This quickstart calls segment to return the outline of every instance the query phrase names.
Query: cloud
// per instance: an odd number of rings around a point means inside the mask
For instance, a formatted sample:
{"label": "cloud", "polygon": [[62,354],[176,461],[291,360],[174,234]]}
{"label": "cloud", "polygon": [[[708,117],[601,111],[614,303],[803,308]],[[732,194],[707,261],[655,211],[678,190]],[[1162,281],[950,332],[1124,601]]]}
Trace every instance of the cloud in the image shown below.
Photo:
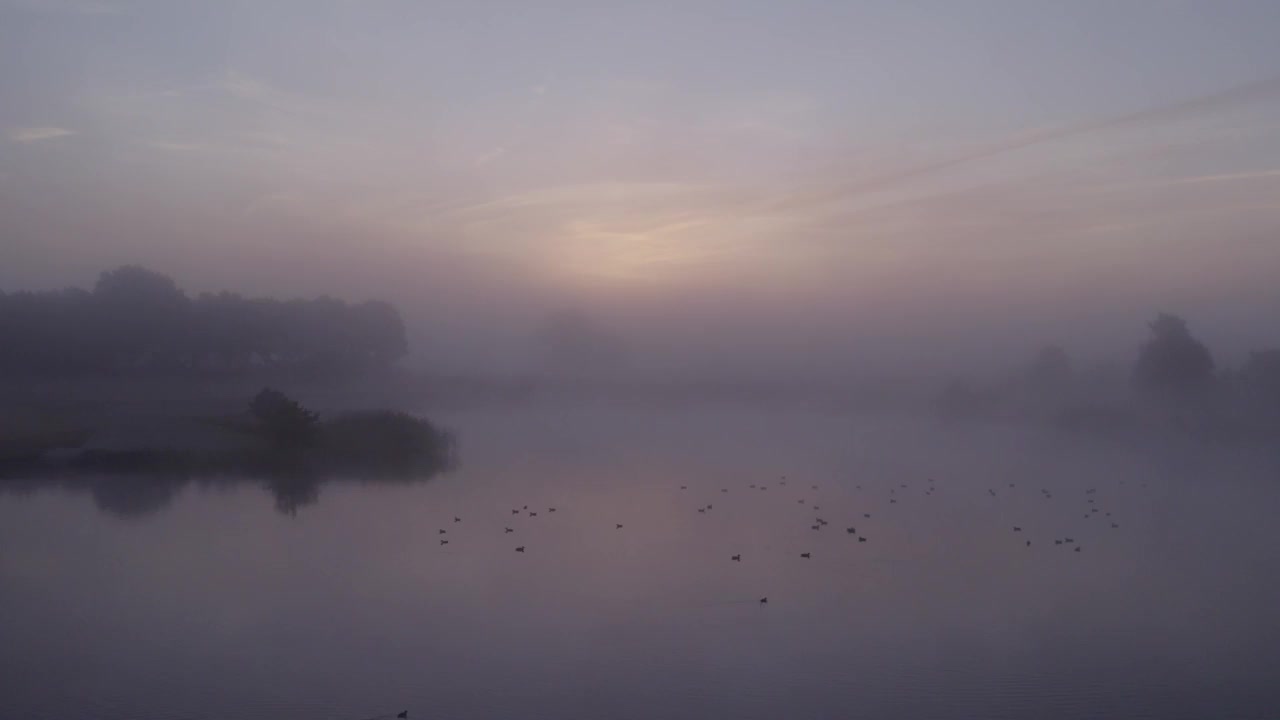
{"label": "cloud", "polygon": [[37,12],[43,12],[88,15],[96,16],[125,14],[126,10],[121,4],[102,0],[12,0],[12,5],[20,9]]}
{"label": "cloud", "polygon": [[74,135],[75,131],[57,127],[31,127],[27,128],[14,128],[9,131],[8,136],[11,141],[24,144],[59,138]]}

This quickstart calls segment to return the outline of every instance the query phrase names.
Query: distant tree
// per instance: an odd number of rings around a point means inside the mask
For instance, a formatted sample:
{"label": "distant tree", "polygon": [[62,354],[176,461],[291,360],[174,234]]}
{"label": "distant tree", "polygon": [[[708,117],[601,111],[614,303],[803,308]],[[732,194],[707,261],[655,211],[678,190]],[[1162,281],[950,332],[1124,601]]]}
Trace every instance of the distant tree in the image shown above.
{"label": "distant tree", "polygon": [[569,374],[607,372],[622,366],[625,356],[625,351],[621,340],[601,327],[592,319],[579,311],[565,310],[551,315],[539,330],[537,337],[545,352],[545,357],[555,372]]}
{"label": "distant tree", "polygon": [[1026,371],[1027,382],[1034,391],[1045,392],[1060,392],[1070,384],[1073,376],[1073,371],[1069,356],[1062,347],[1055,345],[1050,345],[1041,349],[1032,360]]}
{"label": "distant tree", "polygon": [[255,367],[280,367],[296,370],[347,371],[386,366],[405,356],[408,348],[404,324],[395,306],[376,300],[355,305],[333,298],[282,301],[268,298],[246,298],[233,293],[202,294],[192,301],[170,277],[138,266],[124,266],[101,274],[91,293],[77,289],[54,292],[0,293],[0,371],[39,374],[125,370],[242,371]]}
{"label": "distant tree", "polygon": [[1212,390],[1214,378],[1214,361],[1207,347],[1191,335],[1185,320],[1175,315],[1162,313],[1150,324],[1151,336],[1142,346],[1132,375],[1133,386],[1142,394],[1154,400],[1182,409],[1204,403]]}
{"label": "distant tree", "polygon": [[296,449],[309,445],[315,437],[318,426],[319,416],[278,391],[266,387],[254,397],[250,404],[250,411],[259,422],[265,436],[274,447],[281,449]]}
{"label": "distant tree", "polygon": [[188,348],[190,302],[172,279],[159,273],[137,266],[130,265],[101,273],[93,291],[93,299],[99,322],[97,327],[103,347],[115,358],[115,364],[130,367],[177,366]]}

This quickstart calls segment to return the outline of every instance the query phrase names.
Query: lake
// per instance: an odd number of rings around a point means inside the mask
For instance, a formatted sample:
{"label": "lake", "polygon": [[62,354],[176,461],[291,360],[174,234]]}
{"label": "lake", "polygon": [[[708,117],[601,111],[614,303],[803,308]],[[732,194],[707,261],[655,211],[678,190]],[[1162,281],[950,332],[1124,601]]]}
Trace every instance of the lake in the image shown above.
{"label": "lake", "polygon": [[358,720],[409,709],[409,718],[1227,718],[1280,718],[1280,463],[1275,453],[1207,447],[1131,447],[1012,426],[950,426],[906,417],[859,417],[813,410],[564,403],[454,412],[437,418],[458,432],[461,465],[453,472],[418,483],[332,482],[288,503],[254,483],[121,483],[114,492],[91,484],[0,487],[0,718],[93,720],[271,718]]}

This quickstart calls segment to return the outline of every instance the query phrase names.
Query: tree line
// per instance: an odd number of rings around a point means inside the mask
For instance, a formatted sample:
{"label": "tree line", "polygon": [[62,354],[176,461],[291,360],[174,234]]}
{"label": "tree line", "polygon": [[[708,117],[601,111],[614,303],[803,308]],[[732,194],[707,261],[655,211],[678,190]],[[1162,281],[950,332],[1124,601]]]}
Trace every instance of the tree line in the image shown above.
{"label": "tree line", "polygon": [[380,301],[352,303],[329,297],[287,300],[246,297],[232,292],[204,293],[191,298],[168,276],[139,266],[129,265],[101,273],[91,291],[78,288],[40,292],[0,292],[0,372],[12,374],[42,374],[187,371],[206,372],[238,372],[269,368],[324,371],[346,371],[391,365],[409,351],[403,320],[394,305]]}
{"label": "tree line", "polygon": [[1254,349],[1238,367],[1220,367],[1209,347],[1193,335],[1185,318],[1162,312],[1149,325],[1149,334],[1139,347],[1127,377],[1128,399],[1114,393],[1118,388],[1108,381],[1110,373],[1097,374],[1083,373],[1074,368],[1067,352],[1057,345],[1042,348],[1023,370],[1004,382],[982,385],[957,378],[947,385],[934,400],[938,410],[950,417],[1013,417],[1028,414],[1047,414],[1090,422],[1109,422],[1118,418],[1117,409],[1127,405],[1130,409],[1227,432],[1247,434],[1257,431],[1272,433],[1280,427],[1280,348]]}

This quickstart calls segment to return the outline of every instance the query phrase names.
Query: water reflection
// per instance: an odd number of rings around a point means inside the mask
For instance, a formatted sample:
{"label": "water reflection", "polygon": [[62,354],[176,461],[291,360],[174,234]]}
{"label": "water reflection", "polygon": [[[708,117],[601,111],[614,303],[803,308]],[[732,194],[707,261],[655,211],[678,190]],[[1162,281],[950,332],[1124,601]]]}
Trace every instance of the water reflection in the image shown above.
{"label": "water reflection", "polygon": [[18,477],[0,478],[0,495],[23,496],[50,491],[90,495],[96,508],[103,513],[127,520],[142,519],[166,509],[190,486],[215,489],[258,485],[273,497],[275,509],[282,515],[296,516],[299,511],[318,502],[324,485],[339,483],[408,484],[424,483],[457,467],[457,460],[452,458],[447,462],[401,474],[382,473],[359,476],[311,472],[295,468],[281,467],[270,473],[246,474],[109,473],[34,473]]}

